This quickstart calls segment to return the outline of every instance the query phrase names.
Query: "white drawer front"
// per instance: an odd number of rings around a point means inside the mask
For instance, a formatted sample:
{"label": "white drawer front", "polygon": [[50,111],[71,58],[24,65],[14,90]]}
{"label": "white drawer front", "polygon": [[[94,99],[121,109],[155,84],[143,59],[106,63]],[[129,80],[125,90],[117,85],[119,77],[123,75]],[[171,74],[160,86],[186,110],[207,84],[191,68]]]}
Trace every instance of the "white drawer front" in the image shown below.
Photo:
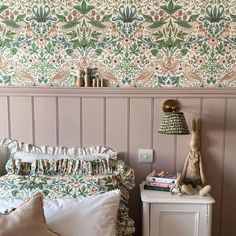
{"label": "white drawer front", "polygon": [[151,204],[151,215],[150,219],[151,219],[150,225],[151,231],[151,236],[171,236],[175,235],[184,236],[209,236],[208,231],[208,205],[188,204]]}

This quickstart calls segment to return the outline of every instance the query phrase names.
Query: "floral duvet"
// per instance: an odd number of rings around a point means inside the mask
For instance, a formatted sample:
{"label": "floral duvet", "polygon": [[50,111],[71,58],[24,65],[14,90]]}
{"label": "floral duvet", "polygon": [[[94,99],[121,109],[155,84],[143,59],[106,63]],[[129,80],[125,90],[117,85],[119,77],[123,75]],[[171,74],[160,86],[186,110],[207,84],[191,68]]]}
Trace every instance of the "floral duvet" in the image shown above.
{"label": "floral duvet", "polygon": [[117,236],[126,235],[131,235],[134,231],[134,222],[128,215],[128,209],[127,204],[129,197],[129,190],[134,187],[134,175],[133,170],[129,168],[121,161],[116,165],[118,166],[117,171],[111,174],[90,176],[72,175],[34,175],[36,176],[26,175],[8,174],[4,176],[0,177],[0,198],[11,198],[24,199],[31,196],[40,191],[45,195],[45,198],[74,198],[84,196],[84,197],[99,194],[111,190],[119,188],[121,191],[121,201],[118,213],[117,227],[116,228]]}

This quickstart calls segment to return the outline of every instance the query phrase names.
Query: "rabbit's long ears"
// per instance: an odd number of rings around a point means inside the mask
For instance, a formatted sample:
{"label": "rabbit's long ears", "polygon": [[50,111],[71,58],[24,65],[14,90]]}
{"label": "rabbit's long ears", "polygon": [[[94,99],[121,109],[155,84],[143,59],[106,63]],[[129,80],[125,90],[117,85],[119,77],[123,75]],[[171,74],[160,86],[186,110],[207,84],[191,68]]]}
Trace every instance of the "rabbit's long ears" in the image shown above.
{"label": "rabbit's long ears", "polygon": [[200,133],[201,126],[201,122],[200,119],[197,119],[197,123],[196,121],[193,117],[192,122],[192,131],[196,133]]}

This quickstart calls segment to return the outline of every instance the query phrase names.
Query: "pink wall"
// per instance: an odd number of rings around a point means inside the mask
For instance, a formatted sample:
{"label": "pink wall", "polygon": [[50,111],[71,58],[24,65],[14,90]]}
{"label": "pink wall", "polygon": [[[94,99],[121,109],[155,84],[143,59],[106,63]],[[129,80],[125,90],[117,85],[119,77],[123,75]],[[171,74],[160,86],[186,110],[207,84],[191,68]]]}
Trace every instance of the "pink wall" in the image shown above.
{"label": "pink wall", "polygon": [[[135,220],[137,228],[137,235],[140,235],[140,201],[138,185],[152,169],[163,169],[173,172],[180,171],[189,149],[189,142],[190,136],[178,136],[164,135],[157,132],[160,121],[163,114],[161,109],[163,101],[168,98],[178,98],[190,126],[192,117],[202,119],[202,155],[208,181],[213,187],[212,194],[216,201],[213,217],[213,236],[221,236],[236,235],[236,229],[234,225],[234,220],[236,216],[236,205],[234,201],[236,197],[236,174],[235,170],[236,162],[235,154],[236,148],[235,142],[236,138],[236,89],[129,89],[123,88],[119,89],[111,88],[65,89],[31,88],[0,88],[0,135],[39,145],[52,145],[81,146],[100,145],[109,146],[118,151],[121,158],[125,160],[135,169],[137,186],[132,192],[130,202],[131,214]],[[138,148],[154,148],[155,155],[153,164],[142,164],[138,162]]]}

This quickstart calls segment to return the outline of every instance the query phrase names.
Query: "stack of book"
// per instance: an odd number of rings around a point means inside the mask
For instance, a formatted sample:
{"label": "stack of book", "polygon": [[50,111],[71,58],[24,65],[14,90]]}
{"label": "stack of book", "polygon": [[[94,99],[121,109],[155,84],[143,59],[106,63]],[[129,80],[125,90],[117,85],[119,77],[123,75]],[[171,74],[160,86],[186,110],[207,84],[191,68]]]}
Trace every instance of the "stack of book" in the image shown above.
{"label": "stack of book", "polygon": [[150,175],[147,176],[146,179],[144,187],[144,189],[150,190],[165,191],[170,191],[170,190],[175,184],[176,180],[176,176],[174,175],[168,174],[167,176],[161,177],[154,177]]}

